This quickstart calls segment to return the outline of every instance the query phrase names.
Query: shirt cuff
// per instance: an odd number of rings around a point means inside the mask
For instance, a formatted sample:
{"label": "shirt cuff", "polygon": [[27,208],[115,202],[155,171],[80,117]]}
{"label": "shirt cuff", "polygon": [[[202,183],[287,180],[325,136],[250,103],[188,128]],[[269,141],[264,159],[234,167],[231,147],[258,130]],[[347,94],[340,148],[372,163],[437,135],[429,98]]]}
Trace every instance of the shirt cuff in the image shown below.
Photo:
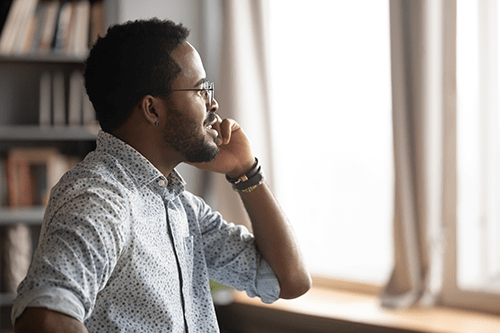
{"label": "shirt cuff", "polygon": [[257,294],[254,294],[248,291],[247,292],[248,296],[252,297],[259,296],[264,303],[269,304],[274,302],[279,299],[280,289],[279,283],[274,272],[272,270],[266,261],[262,257],[257,270],[257,274],[255,284]]}
{"label": "shirt cuff", "polygon": [[22,315],[26,308],[31,307],[40,307],[59,312],[70,316],[78,320],[83,323],[85,316],[85,309],[82,303],[76,295],[70,291],[62,288],[52,287],[40,287],[32,290],[16,298],[12,309],[11,318],[12,324],[14,325],[17,318]]}

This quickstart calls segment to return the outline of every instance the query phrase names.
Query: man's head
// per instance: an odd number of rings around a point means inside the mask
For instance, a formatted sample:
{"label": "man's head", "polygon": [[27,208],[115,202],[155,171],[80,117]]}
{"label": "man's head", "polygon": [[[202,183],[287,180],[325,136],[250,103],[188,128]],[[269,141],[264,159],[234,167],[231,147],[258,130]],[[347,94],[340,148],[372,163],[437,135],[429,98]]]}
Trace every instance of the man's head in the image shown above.
{"label": "man's head", "polygon": [[186,41],[189,31],[184,27],[171,21],[162,21],[157,19],[129,22],[109,28],[105,37],[99,38],[93,47],[86,62],[86,66],[84,75],[87,92],[96,112],[99,121],[103,130],[110,132],[120,127],[129,117],[134,105],[145,95],[150,94],[154,96],[154,91],[158,95],[169,96],[172,82],[180,73],[181,69],[177,63],[171,56],[172,52]]}
{"label": "man's head", "polygon": [[217,144],[218,132],[211,127],[218,121],[214,113],[219,107],[213,96],[213,84],[208,82],[202,61],[196,49],[186,41],[188,30],[170,21],[153,20],[135,21],[110,28],[106,36],[98,40],[91,51],[86,63],[85,78],[87,92],[93,104],[103,130],[113,134],[133,146],[157,166],[166,165],[174,165],[181,162],[205,162],[214,159],[219,151]]}

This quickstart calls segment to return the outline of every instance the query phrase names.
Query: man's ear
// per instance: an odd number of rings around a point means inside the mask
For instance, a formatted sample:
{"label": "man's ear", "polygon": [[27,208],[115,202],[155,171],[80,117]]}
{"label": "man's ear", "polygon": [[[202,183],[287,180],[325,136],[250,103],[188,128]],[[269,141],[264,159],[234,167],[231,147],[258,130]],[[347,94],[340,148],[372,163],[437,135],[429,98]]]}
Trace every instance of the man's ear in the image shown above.
{"label": "man's ear", "polygon": [[152,123],[150,124],[155,125],[158,121],[159,123],[159,115],[157,111],[159,105],[158,104],[158,98],[156,98],[150,95],[146,95],[140,100],[139,104],[139,108],[147,122]]}

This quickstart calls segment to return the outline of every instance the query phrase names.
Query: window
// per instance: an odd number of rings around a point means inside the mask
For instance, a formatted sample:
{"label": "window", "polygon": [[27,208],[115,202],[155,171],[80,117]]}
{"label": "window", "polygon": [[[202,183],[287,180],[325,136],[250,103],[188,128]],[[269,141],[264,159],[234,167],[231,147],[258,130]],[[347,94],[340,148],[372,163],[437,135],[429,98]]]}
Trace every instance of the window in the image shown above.
{"label": "window", "polygon": [[457,4],[457,162],[457,208],[457,281],[460,289],[490,291],[500,294],[500,129],[499,58],[498,46],[500,46],[499,13],[500,8],[496,1],[466,0],[459,0]]}
{"label": "window", "polygon": [[456,190],[449,191],[448,197],[455,196],[456,204],[456,218],[454,212],[448,213],[448,239],[446,251],[447,255],[442,297],[444,304],[483,310],[498,312],[500,308],[500,219],[499,213],[500,181],[499,102],[500,95],[498,89],[499,70],[498,57],[500,19],[498,1],[482,0],[457,0],[457,39],[456,75],[457,79],[456,137]]}
{"label": "window", "polygon": [[273,0],[270,4],[270,50],[271,98],[275,172],[275,192],[293,224],[305,256],[313,275],[382,285],[388,280],[393,261],[392,219],[393,211],[393,173],[389,25],[389,1],[357,0],[353,1]]}

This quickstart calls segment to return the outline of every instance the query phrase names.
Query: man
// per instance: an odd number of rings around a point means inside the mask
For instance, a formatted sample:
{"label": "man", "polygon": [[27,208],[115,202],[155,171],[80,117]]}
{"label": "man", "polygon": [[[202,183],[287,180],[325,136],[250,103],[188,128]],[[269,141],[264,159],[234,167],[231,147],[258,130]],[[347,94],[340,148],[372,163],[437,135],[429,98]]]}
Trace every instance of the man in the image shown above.
{"label": "man", "polygon": [[[310,287],[311,281],[303,263],[292,229],[265,182],[260,168],[244,132],[235,121],[217,116],[218,104],[214,97],[214,87],[206,79],[206,73],[198,53],[186,40],[189,32],[181,25],[154,19],[131,22],[110,28],[106,36],[97,41],[87,60],[85,72],[86,88],[103,130],[98,135],[96,150],[60,180],[51,193],[51,199],[44,218],[41,239],[26,279],[21,283],[12,314],[16,332],[217,332],[218,328],[209,288],[209,278],[245,291],[251,296],[259,296],[265,302],[272,302],[279,298],[293,298],[304,294]],[[201,168],[225,174],[234,190],[238,192],[251,219],[254,237],[245,228],[226,223],[199,198],[184,190],[184,182],[173,168],[184,161]]]}

